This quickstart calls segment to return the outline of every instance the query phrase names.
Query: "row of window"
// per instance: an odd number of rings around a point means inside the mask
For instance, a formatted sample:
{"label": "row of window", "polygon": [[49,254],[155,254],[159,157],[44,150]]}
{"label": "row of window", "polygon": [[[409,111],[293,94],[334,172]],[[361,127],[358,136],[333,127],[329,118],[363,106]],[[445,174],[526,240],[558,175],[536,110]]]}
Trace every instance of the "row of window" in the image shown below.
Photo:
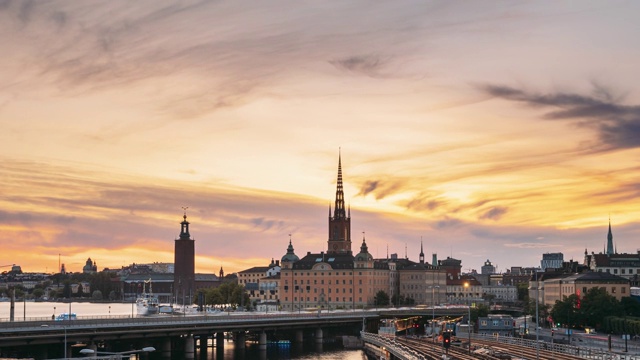
{"label": "row of window", "polygon": [[[615,268],[611,269],[607,268],[603,270],[608,273],[611,273],[611,270],[613,270],[613,274],[618,274],[618,268]],[[627,269],[623,268],[621,269],[620,270],[622,275],[626,275],[627,273]],[[629,270],[628,268],[628,274],[630,275],[634,274],[634,269],[630,268]],[[640,268],[636,268],[636,274],[640,274]],[[598,269],[599,272],[602,272],[603,269]]]}
{"label": "row of window", "polygon": [[[296,287],[290,289],[296,292],[302,292],[306,289],[302,288],[304,287],[300,288],[296,286]],[[284,285],[284,291],[286,292],[290,290],[288,286]],[[318,288],[313,288],[313,293],[318,293]],[[307,286],[306,292],[311,292],[311,288]],[[336,293],[340,293],[340,288],[336,288],[335,291]],[[348,288],[350,294],[353,292],[353,288]],[[342,288],[342,293],[346,293],[346,288]],[[332,288],[328,288],[328,293],[332,292]],[[359,288],[359,293],[362,293],[362,288]]]}

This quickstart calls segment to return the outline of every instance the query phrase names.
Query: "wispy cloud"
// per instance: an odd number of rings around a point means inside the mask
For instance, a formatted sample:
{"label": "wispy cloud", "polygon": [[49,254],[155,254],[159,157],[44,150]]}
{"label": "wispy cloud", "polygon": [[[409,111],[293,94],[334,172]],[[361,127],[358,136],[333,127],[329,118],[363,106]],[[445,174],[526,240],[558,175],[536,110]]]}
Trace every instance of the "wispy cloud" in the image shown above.
{"label": "wispy cloud", "polygon": [[486,85],[481,87],[481,90],[492,96],[533,106],[551,110],[544,115],[544,119],[570,121],[576,126],[588,128],[595,131],[601,144],[595,147],[596,150],[605,151],[640,147],[640,106],[620,105],[618,97],[614,96],[611,91],[599,85],[595,85],[593,95],[589,96],[565,92],[560,92],[541,94],[502,85]]}
{"label": "wispy cloud", "polygon": [[386,77],[382,71],[390,59],[384,59],[378,55],[359,55],[357,56],[353,56],[332,60],[328,62],[341,70],[345,70],[355,74],[359,74],[375,78],[379,78]]}

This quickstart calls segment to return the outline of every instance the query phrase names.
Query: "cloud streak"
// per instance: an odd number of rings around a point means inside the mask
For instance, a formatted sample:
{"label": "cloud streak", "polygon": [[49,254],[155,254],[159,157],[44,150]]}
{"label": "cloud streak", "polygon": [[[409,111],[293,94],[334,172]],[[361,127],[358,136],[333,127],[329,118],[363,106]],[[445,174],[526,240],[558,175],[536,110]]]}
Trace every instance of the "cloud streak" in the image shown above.
{"label": "cloud streak", "polygon": [[573,93],[563,92],[540,94],[502,85],[486,85],[479,88],[483,91],[494,97],[525,104],[531,106],[551,110],[543,116],[548,120],[557,120],[570,121],[573,125],[590,129],[596,132],[601,146],[595,146],[598,151],[607,151],[634,148],[640,147],[640,106],[621,105],[609,90],[596,85],[593,96],[587,96]]}

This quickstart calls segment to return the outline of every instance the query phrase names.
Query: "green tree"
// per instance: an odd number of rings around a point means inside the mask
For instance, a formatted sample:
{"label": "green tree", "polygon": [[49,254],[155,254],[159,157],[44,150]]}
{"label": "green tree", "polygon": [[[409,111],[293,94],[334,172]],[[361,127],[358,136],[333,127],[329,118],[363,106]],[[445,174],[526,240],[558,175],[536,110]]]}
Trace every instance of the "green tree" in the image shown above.
{"label": "green tree", "polygon": [[623,314],[629,316],[636,317],[640,317],[640,301],[638,301],[630,297],[623,297],[620,302],[623,310]]}
{"label": "green tree", "polygon": [[528,301],[529,296],[528,293],[528,286],[529,286],[528,282],[526,283],[518,283],[517,285],[518,299],[520,301]]}
{"label": "green tree", "polygon": [[92,294],[92,299],[95,300],[102,300],[103,298],[102,292],[99,290],[94,290]]}
{"label": "green tree", "polygon": [[385,306],[389,305],[390,300],[389,296],[385,291],[381,290],[376,293],[376,294],[374,298],[374,301],[377,306]]}
{"label": "green tree", "polygon": [[395,306],[399,306],[404,304],[405,300],[404,296],[396,293],[396,294],[393,295],[391,299],[393,305]]}
{"label": "green tree", "polygon": [[78,284],[76,295],[78,298],[82,298],[84,296],[84,292],[83,285],[79,283]]}
{"label": "green tree", "polygon": [[489,307],[483,304],[479,304],[475,307],[472,307],[470,311],[471,311],[471,318],[474,323],[477,323],[478,318],[481,317],[487,317],[490,311]]}
{"label": "green tree", "polygon": [[62,292],[62,297],[67,298],[67,299],[71,297],[71,284],[69,280],[65,280],[64,282],[64,286]]}
{"label": "green tree", "polygon": [[592,288],[585,293],[583,298],[581,299],[580,306],[577,316],[579,321],[578,324],[584,326],[601,327],[606,316],[618,316],[623,315],[623,309],[618,300],[611,295],[609,295],[605,289],[599,287],[597,288]]}
{"label": "green tree", "polygon": [[[251,307],[250,299],[244,290],[244,287],[236,283],[230,282],[226,282],[215,288],[202,289],[198,292],[204,292],[205,296],[205,303],[208,305],[220,305],[229,306],[236,308],[239,306],[243,306],[247,308]],[[196,294],[195,299],[199,298]]]}
{"label": "green tree", "polygon": [[32,293],[35,298],[40,298],[44,295],[45,291],[41,288],[35,288]]}
{"label": "green tree", "polygon": [[556,300],[556,301],[551,311],[551,315],[553,319],[556,323],[560,323],[567,327],[572,327],[579,321],[578,306],[578,295],[573,294],[561,300]]}

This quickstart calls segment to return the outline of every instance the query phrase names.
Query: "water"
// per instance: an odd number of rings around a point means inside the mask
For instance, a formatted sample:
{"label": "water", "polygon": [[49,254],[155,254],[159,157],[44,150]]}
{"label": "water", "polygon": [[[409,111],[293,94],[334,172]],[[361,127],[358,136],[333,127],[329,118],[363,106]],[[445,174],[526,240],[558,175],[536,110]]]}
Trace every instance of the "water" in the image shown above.
{"label": "water", "polygon": [[[52,315],[58,315],[61,313],[76,313],[79,318],[96,317],[119,317],[136,315],[134,304],[130,303],[99,303],[73,302],[69,303],[55,302],[15,302],[14,321],[37,320],[51,319]],[[7,321],[10,317],[10,302],[0,302],[0,321]]]}
{"label": "water", "polygon": [[[362,350],[344,350],[340,347],[332,344],[323,344],[322,348],[317,348],[313,343],[301,345],[292,344],[288,346],[269,345],[266,352],[259,350],[257,344],[248,342],[244,351],[235,348],[233,342],[225,342],[223,350],[219,351],[215,348],[209,348],[206,360],[250,360],[257,359],[272,360],[295,359],[306,360],[310,359],[319,360],[366,360],[367,358]],[[62,313],[76,313],[79,318],[100,318],[136,316],[135,307],[130,303],[92,303],[80,302],[76,303],[48,302],[15,302],[14,321],[28,321],[51,320],[52,315],[58,315]],[[9,321],[10,315],[10,302],[0,302],[0,322]],[[158,354],[150,354],[149,359],[160,358]],[[178,353],[173,359],[180,359]],[[198,353],[196,359],[202,359]]]}

